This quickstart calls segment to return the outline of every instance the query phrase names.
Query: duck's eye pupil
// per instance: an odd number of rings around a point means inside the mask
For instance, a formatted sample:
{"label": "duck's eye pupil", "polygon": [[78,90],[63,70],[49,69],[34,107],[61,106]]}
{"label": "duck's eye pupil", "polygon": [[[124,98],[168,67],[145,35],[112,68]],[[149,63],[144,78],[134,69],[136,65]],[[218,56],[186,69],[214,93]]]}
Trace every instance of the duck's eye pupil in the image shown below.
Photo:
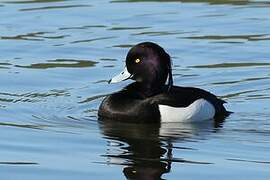
{"label": "duck's eye pupil", "polygon": [[135,61],[135,63],[139,63],[141,61],[138,57]]}

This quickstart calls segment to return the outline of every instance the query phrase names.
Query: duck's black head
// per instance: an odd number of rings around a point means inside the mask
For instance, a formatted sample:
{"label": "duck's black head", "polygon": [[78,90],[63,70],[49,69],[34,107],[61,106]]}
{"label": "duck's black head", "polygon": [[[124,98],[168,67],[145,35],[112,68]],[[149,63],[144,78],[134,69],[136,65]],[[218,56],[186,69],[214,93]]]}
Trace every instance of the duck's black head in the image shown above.
{"label": "duck's black head", "polygon": [[172,85],[173,83],[171,69],[171,62],[170,57],[163,48],[156,44],[151,42],[144,42],[136,45],[131,48],[128,53],[126,57],[126,67],[124,71],[110,80],[111,83],[117,82],[128,79],[133,79],[143,87],[146,89],[151,90],[161,89],[165,84],[168,78],[168,90]]}

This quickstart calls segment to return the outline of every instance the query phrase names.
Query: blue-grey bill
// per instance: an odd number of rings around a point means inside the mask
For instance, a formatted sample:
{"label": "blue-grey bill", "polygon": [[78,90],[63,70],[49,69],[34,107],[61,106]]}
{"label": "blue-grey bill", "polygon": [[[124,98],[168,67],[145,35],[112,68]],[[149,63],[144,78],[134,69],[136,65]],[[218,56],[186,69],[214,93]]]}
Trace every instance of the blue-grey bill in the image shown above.
{"label": "blue-grey bill", "polygon": [[126,67],[125,67],[123,71],[119,74],[113,77],[109,82],[110,83],[117,83],[131,78],[132,76],[128,71]]}

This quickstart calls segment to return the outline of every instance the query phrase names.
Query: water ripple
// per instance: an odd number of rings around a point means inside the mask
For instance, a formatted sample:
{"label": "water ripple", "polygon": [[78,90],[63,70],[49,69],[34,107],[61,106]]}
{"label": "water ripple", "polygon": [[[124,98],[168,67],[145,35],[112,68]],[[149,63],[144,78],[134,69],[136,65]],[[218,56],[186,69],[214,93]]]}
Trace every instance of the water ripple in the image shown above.
{"label": "water ripple", "polygon": [[137,27],[113,27],[108,29],[108,30],[115,31],[130,30],[135,30],[148,29],[152,27],[143,26],[139,26]]}
{"label": "water ripple", "polygon": [[174,31],[168,32],[170,31],[144,31],[146,32],[134,33],[130,35],[141,35],[156,36],[163,36],[174,35],[183,34],[183,32]]}
{"label": "water ripple", "polygon": [[108,37],[102,37],[90,39],[78,40],[70,42],[72,44],[82,43],[91,42],[98,41],[102,40],[113,39],[117,38],[117,36],[110,36]]}
{"label": "water ripple", "polygon": [[[110,162],[110,164],[125,165],[129,164],[129,165],[132,165],[131,161],[136,161],[136,163],[157,163],[161,164],[166,162],[169,163],[175,162],[177,163],[194,164],[198,164],[209,165],[214,163],[198,161],[188,160],[181,158],[149,158],[135,157],[132,155],[126,154],[116,155],[110,154],[102,155],[102,156],[111,159],[122,159],[122,161],[120,160],[119,163],[114,162]],[[130,164],[129,163],[127,162],[130,162]]]}
{"label": "water ripple", "polygon": [[120,44],[118,45],[114,45],[111,47],[124,48],[129,48],[133,47],[133,44]]}
{"label": "water ripple", "polygon": [[20,161],[13,161],[15,162],[9,161],[0,161],[0,165],[39,165],[39,163],[34,162]]}
{"label": "water ripple", "polygon": [[40,125],[26,124],[20,124],[10,123],[0,122],[0,126],[7,126],[12,127],[25,128],[36,129],[40,130],[45,128],[46,127],[50,127],[47,125]]}
{"label": "water ripple", "polygon": [[58,59],[54,60],[48,60],[48,63],[37,63],[29,65],[15,65],[15,67],[26,68],[37,69],[41,69],[58,68],[80,68],[91,67],[95,66],[98,62],[88,60],[84,60],[66,59]]}
{"label": "water ripple", "polygon": [[8,63],[0,63],[0,69],[10,69],[9,65],[10,66],[13,64]]}
{"label": "water ripple", "polygon": [[[196,36],[184,37],[188,39],[201,40],[214,40],[216,41],[227,42],[227,40],[230,42],[234,42],[238,43],[240,39],[240,42],[244,40],[245,41],[261,41],[270,40],[270,38],[269,34],[252,34],[250,35],[212,35]],[[235,40],[237,41],[232,41]],[[224,41],[225,39],[226,41]]]}
{"label": "water ripple", "polygon": [[9,1],[4,1],[4,3],[17,4],[25,4],[40,3],[47,3],[52,2],[50,3],[57,2],[62,2],[67,0],[29,0],[23,1],[23,0],[21,1],[11,0]]}
{"label": "water ripple", "polygon": [[91,5],[59,5],[57,6],[48,6],[33,8],[26,8],[18,10],[20,11],[31,11],[44,10],[59,9],[75,8],[87,7],[91,7]]}
{"label": "water ripple", "polygon": [[0,92],[0,96],[3,96],[1,97],[0,98],[0,102],[12,103],[27,102],[33,103],[42,101],[45,99],[43,98],[53,97],[66,96],[70,96],[70,94],[66,91],[68,90],[50,90],[50,91],[43,93],[39,92],[35,92],[19,94],[10,93]]}
{"label": "water ripple", "polygon": [[85,100],[78,102],[79,103],[85,103],[93,101],[100,98],[106,97],[108,94],[103,94],[105,95],[98,95],[86,98]]}
{"label": "water ripple", "polygon": [[188,66],[191,68],[239,68],[244,67],[242,68],[249,67],[266,67],[270,66],[270,63],[266,63],[262,62],[263,63],[258,62],[254,62],[253,64],[253,62],[239,63],[235,62],[237,63],[224,63],[216,64],[202,65]]}
{"label": "water ripple", "polygon": [[57,28],[60,30],[80,30],[92,28],[105,28],[108,26],[102,25],[82,25],[84,26],[69,27],[65,27]]}
{"label": "water ripple", "polygon": [[40,36],[49,32],[33,32],[31,33],[24,34],[13,36],[0,36],[0,41],[1,39],[4,40],[21,40],[36,41],[43,41],[43,38],[40,38],[43,36]]}
{"label": "water ripple", "polygon": [[266,161],[262,160],[263,161],[257,160],[249,160],[243,159],[229,158],[230,159],[226,159],[230,161],[243,162],[255,163],[264,164],[270,164],[270,161]]}
{"label": "water ripple", "polygon": [[270,79],[270,77],[258,77],[254,78],[245,78],[240,80],[230,81],[215,82],[211,83],[211,84],[215,85],[219,85],[232,84],[236,84],[244,82],[247,82],[256,81]]}
{"label": "water ripple", "polygon": [[269,5],[270,3],[270,2],[266,1],[261,1],[243,0],[112,0],[111,3],[127,3],[144,2],[159,2],[168,3],[172,2],[177,3],[205,3],[211,5],[221,5],[223,4],[240,6],[251,5],[253,5],[257,7],[260,6],[258,7],[265,5]]}

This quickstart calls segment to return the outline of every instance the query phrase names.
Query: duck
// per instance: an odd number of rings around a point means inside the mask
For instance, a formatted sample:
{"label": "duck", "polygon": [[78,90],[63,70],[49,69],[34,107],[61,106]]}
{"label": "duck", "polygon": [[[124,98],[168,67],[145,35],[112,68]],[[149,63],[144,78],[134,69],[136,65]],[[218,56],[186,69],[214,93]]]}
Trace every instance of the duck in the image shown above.
{"label": "duck", "polygon": [[173,83],[172,64],[170,55],[160,46],[153,42],[142,42],[132,47],[128,52],[126,57],[124,70],[119,74],[108,81],[109,84],[116,83],[130,79],[135,81],[125,87],[121,90],[113,93],[105,97],[102,101],[99,107],[98,114],[99,118],[108,120],[133,123],[147,123],[190,122],[199,122],[213,119],[213,120],[228,116],[231,113],[223,106],[226,102],[215,95],[205,90],[194,87],[187,87],[175,86]]}

